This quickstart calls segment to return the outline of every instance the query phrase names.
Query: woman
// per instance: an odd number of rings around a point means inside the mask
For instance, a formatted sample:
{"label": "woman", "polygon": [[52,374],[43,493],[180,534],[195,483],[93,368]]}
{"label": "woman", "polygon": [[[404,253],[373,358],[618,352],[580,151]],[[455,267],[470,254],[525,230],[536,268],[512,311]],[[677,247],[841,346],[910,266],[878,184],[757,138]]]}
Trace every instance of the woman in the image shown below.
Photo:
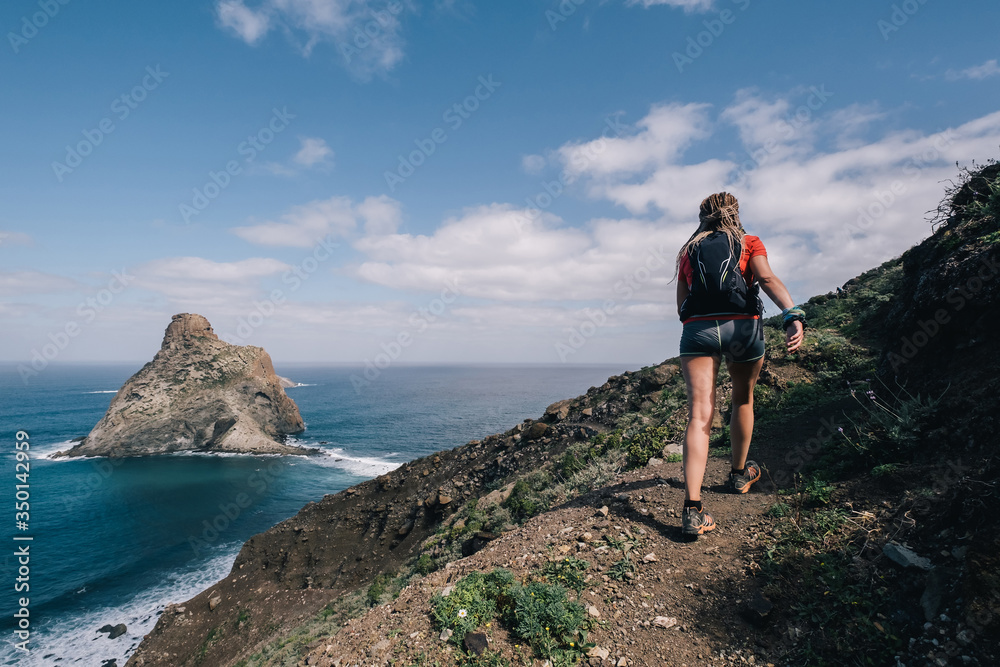
{"label": "woman", "polygon": [[[716,404],[716,381],[722,357],[726,360],[733,387],[730,432],[732,456],[731,488],[734,492],[745,493],[761,476],[761,466],[747,459],[753,428],[753,389],[763,364],[764,344],[761,318],[763,308],[757,293],[759,286],[783,311],[787,352],[794,352],[803,342],[804,312],[796,307],[786,287],[770,268],[765,248],[758,237],[746,234],[739,220],[738,203],[733,195],[723,192],[707,197],[700,205],[699,227],[679,252],[677,260],[678,276],[677,295],[678,313],[684,323],[680,344],[681,365],[687,388],[689,417],[683,450],[683,464],[686,488],[683,515],[683,533],[690,535],[700,535],[715,528],[714,518],[702,507],[701,488],[707,463],[710,431]],[[736,257],[739,261],[739,272],[730,270],[736,263]]]}

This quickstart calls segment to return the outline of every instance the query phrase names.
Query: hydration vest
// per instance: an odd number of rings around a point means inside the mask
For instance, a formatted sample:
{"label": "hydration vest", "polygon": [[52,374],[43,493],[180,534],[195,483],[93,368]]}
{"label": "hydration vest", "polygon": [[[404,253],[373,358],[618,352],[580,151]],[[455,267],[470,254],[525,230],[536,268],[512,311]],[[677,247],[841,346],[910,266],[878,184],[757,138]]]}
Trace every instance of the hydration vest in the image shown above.
{"label": "hydration vest", "polygon": [[728,236],[722,232],[713,232],[688,252],[693,275],[690,293],[681,306],[681,321],[700,316],[729,315],[763,315],[763,304],[759,296],[759,287],[755,280],[753,285],[747,285],[740,267],[740,248],[734,249]]}

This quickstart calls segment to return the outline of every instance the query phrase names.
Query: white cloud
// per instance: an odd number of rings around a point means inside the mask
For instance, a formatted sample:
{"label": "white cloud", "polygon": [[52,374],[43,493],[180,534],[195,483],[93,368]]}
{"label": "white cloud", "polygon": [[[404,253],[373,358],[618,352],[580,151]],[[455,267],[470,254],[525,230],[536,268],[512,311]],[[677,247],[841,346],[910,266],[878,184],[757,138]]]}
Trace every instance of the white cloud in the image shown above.
{"label": "white cloud", "polygon": [[[635,173],[648,168],[672,163],[695,141],[710,135],[709,104],[666,104],[653,107],[649,114],[636,124],[639,131],[629,136],[602,137],[594,140],[568,143],[559,148],[557,153],[563,162],[566,173],[571,179],[584,174],[605,176]],[[620,133],[628,129],[620,127],[616,131]]]}
{"label": "white cloud", "polygon": [[348,70],[363,79],[388,72],[403,59],[403,43],[400,15],[409,8],[409,3],[376,3],[369,0],[262,0],[255,9],[248,6],[244,0],[217,0],[216,11],[220,25],[234,33],[249,44],[254,45],[271,29],[280,27],[297,43],[303,55],[308,57],[317,45],[326,42],[332,43]]}
{"label": "white cloud", "polygon": [[853,104],[845,108],[833,111],[826,117],[826,124],[829,130],[836,138],[836,148],[847,148],[856,147],[867,143],[866,136],[876,123],[887,118],[889,114],[885,112],[876,104]]}
{"label": "white cloud", "polygon": [[0,296],[9,296],[18,297],[29,294],[53,293],[81,288],[81,284],[74,280],[65,277],[33,270],[17,270],[15,271],[0,271]]}
{"label": "white cloud", "polygon": [[[931,231],[924,218],[942,196],[941,182],[955,175],[954,163],[988,159],[990,147],[1000,144],[1000,111],[937,134],[914,131],[883,133],[866,142],[859,135],[872,133],[884,114],[873,106],[859,105],[824,112],[821,104],[801,115],[791,99],[763,97],[752,91],[741,91],[731,105],[719,113],[715,125],[705,105],[655,106],[627,138],[608,140],[603,150],[591,149],[589,159],[576,166],[569,162],[587,146],[598,147],[601,140],[568,143],[558,150],[567,169],[576,175],[592,197],[606,199],[636,213],[660,211],[665,225],[691,228],[697,222],[698,201],[712,192],[728,190],[740,197],[742,218],[750,233],[760,234],[772,252],[772,262],[786,271],[786,282],[794,280],[804,296],[822,292],[906,249]],[[715,158],[687,164],[682,153],[693,140],[707,138],[728,125],[736,129],[741,141],[726,159]],[[676,129],[689,127],[687,135]]]}
{"label": "white cloud", "polygon": [[270,17],[267,11],[255,11],[245,6],[242,0],[220,0],[216,5],[217,18],[222,26],[233,31],[249,44],[254,45],[270,30]]}
{"label": "white cloud", "polygon": [[364,231],[366,235],[381,235],[394,234],[398,228],[402,217],[401,203],[385,195],[377,197],[368,197],[356,207],[357,214],[364,220]]}
{"label": "white cloud", "polygon": [[714,0],[626,0],[626,5],[630,6],[639,5],[645,8],[661,5],[683,9],[687,12],[708,11],[712,9],[714,4]]}
{"label": "white cloud", "polygon": [[529,211],[499,204],[469,208],[459,217],[447,220],[431,235],[394,234],[361,238],[354,246],[369,258],[357,268],[357,275],[367,281],[397,289],[435,292],[454,281],[464,296],[501,301],[597,301],[615,297],[617,285],[619,300],[627,288],[619,285],[625,277],[640,272],[642,287],[650,299],[664,298],[662,291],[673,273],[673,254],[682,241],[677,231],[666,229],[654,223],[631,220],[594,220],[584,229],[563,225],[561,219],[545,213],[532,220]]}
{"label": "white cloud", "polygon": [[544,156],[535,154],[525,155],[522,158],[522,169],[529,174],[539,174],[545,167],[547,162]]}
{"label": "white cloud", "polygon": [[260,169],[276,176],[289,177],[295,176],[300,172],[293,168],[277,162],[268,162],[261,165]]}
{"label": "white cloud", "polygon": [[271,258],[250,258],[235,262],[219,262],[199,257],[174,257],[155,260],[136,267],[134,271],[136,286],[159,293],[178,306],[186,308],[223,307],[241,301],[248,300],[259,293],[259,280],[282,273],[291,269],[289,265]]}
{"label": "white cloud", "polygon": [[952,81],[964,79],[977,80],[983,80],[990,77],[1000,75],[1000,65],[996,59],[992,59],[987,61],[980,65],[971,67],[960,71],[952,70],[948,70],[945,75],[946,79]]}
{"label": "white cloud", "polygon": [[344,237],[349,235],[357,228],[359,215],[368,226],[370,219],[376,221],[369,224],[377,226],[389,223],[377,219],[378,202],[382,204],[382,213],[386,214],[388,203],[394,201],[387,198],[368,198],[361,205],[369,205],[362,211],[354,206],[349,197],[336,196],[326,200],[318,200],[294,207],[281,217],[281,222],[270,221],[248,226],[235,227],[230,230],[241,238],[255,244],[269,246],[310,247],[329,235]]}
{"label": "white cloud", "polygon": [[303,137],[299,139],[301,144],[300,150],[296,154],[293,159],[296,163],[307,167],[311,167],[318,164],[329,164],[333,158],[333,151],[322,138]]}

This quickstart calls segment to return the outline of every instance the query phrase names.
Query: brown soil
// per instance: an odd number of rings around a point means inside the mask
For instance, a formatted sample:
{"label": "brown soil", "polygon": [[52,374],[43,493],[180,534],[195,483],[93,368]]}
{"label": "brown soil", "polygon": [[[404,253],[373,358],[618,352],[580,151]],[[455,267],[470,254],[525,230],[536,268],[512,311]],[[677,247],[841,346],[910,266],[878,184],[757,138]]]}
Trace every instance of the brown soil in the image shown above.
{"label": "brown soil", "polygon": [[[622,475],[616,482],[528,521],[524,526],[503,536],[481,552],[410,584],[392,604],[378,607],[317,646],[306,661],[314,666],[386,664],[389,657],[404,665],[415,664],[420,653],[451,665],[454,651],[440,641],[428,615],[430,597],[469,572],[508,568],[522,581],[549,559],[558,559],[567,554],[589,561],[592,579],[578,600],[601,613],[588,639],[610,652],[611,665],[625,657],[630,665],[681,665],[726,664],[761,654],[756,629],[741,618],[742,609],[757,589],[752,575],[756,565],[748,555],[761,535],[769,531],[771,522],[761,514],[774,501],[768,493],[753,493],[741,496],[711,491],[724,485],[729,469],[729,462],[714,458],[709,464],[705,504],[717,519],[718,528],[695,541],[681,534],[679,512],[684,492],[678,479],[681,463],[668,463]],[[607,545],[605,535],[620,539],[635,537],[640,541],[631,554],[639,569],[633,580],[619,583],[604,574],[623,554]],[[486,628],[494,650],[516,661],[515,645],[498,628]],[[657,615],[675,618],[677,624],[667,630],[652,624]],[[642,561],[650,553],[656,561]],[[599,509],[607,506],[607,518]]]}
{"label": "brown soil", "polygon": [[[587,639],[609,652],[609,659],[590,658],[590,665],[663,665],[750,664],[769,665],[767,655],[784,653],[770,624],[755,627],[749,604],[761,592],[756,557],[778,522],[763,513],[779,499],[767,475],[745,495],[731,494],[726,485],[730,468],[729,458],[709,458],[703,489],[704,507],[716,518],[717,529],[695,540],[680,533],[680,510],[684,498],[681,463],[663,463],[620,475],[614,482],[532,519],[519,529],[505,534],[478,553],[448,565],[444,570],[413,580],[392,603],[374,608],[363,617],[350,622],[336,635],[318,640],[303,664],[325,667],[357,665],[420,664],[458,664],[458,648],[441,641],[429,615],[431,597],[470,572],[507,568],[522,582],[548,561],[569,555],[589,561],[590,584],[578,598],[583,605],[595,607],[600,614]],[[606,574],[611,565],[622,558],[622,552],[608,546],[605,537],[639,539],[631,555],[639,568],[634,579],[618,583]],[[502,628],[483,628],[491,640],[491,649],[516,664],[541,664],[541,660],[524,659],[531,651],[518,649]],[[751,451],[751,458],[780,461],[779,454],[790,446],[764,428],[757,435],[770,446]],[[653,624],[658,615],[677,620],[668,629]],[[656,560],[642,560],[651,553]]]}

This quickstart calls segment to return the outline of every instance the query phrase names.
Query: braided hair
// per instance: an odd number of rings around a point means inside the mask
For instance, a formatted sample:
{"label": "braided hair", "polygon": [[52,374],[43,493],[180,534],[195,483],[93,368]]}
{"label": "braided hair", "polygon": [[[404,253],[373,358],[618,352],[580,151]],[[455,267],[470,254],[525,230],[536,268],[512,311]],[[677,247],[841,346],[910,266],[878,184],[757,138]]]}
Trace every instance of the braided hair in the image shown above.
{"label": "braided hair", "polygon": [[720,192],[705,198],[700,204],[698,228],[680,250],[676,260],[675,274],[679,274],[679,267],[682,258],[693,250],[701,241],[712,233],[717,231],[725,233],[729,238],[734,250],[740,252],[735,256],[740,257],[743,250],[745,233],[739,218],[739,205],[736,197],[727,192]]}

